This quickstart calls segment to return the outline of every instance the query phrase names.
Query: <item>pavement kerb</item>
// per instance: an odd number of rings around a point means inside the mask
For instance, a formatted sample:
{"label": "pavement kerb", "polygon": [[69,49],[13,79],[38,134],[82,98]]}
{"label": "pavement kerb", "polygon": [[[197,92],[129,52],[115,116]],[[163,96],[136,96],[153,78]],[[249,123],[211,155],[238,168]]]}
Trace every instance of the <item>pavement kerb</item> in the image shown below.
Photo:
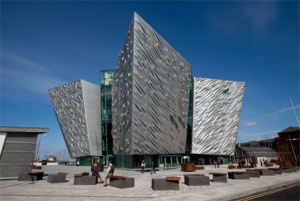
{"label": "pavement kerb", "polygon": [[270,190],[287,185],[292,184],[298,182],[300,182],[300,178],[293,180],[276,184],[270,185],[271,186],[262,187],[241,192],[237,194],[233,194],[226,196],[212,199],[206,200],[208,201],[225,200],[230,200],[239,198],[247,196],[253,194],[263,192],[269,190]]}

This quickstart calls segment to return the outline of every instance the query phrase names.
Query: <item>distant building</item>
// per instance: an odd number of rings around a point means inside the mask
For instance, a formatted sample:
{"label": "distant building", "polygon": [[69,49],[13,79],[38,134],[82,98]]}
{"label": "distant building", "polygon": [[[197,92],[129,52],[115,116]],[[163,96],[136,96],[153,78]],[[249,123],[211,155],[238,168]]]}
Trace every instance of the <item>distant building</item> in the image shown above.
{"label": "distant building", "polygon": [[256,157],[258,164],[260,160],[264,161],[265,160],[269,161],[278,159],[277,153],[276,150],[276,146],[275,139],[267,139],[269,140],[253,141],[241,143],[238,143],[236,147],[235,146],[234,159],[235,161],[239,159],[244,159],[249,162],[251,157]]}
{"label": "distant building", "polygon": [[289,127],[279,132],[278,135],[279,137],[275,139],[276,141],[278,156],[282,161],[286,161],[290,162],[295,165],[296,164],[300,165],[300,131],[299,127]]}
{"label": "distant building", "polygon": [[0,126],[0,178],[17,177],[19,173],[29,172],[31,171],[35,156],[37,144],[38,135],[49,132],[49,128],[43,128],[21,127],[14,127]]}

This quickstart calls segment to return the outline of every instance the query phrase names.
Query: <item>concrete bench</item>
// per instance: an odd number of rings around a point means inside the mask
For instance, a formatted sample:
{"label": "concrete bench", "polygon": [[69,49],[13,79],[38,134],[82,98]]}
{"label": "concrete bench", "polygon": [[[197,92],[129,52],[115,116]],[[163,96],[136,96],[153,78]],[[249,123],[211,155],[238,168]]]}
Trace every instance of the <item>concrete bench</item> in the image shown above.
{"label": "concrete bench", "polygon": [[292,173],[294,171],[290,168],[282,168],[282,173]]}
{"label": "concrete bench", "polygon": [[259,171],[261,176],[273,176],[274,175],[274,171],[269,169],[255,169]]}
{"label": "concrete bench", "polygon": [[184,183],[189,186],[197,186],[210,185],[209,177],[207,176],[202,175],[204,174],[185,174],[184,177]]}
{"label": "concrete bench", "polygon": [[213,175],[213,182],[220,182],[227,183],[227,173],[208,173]]}
{"label": "concrete bench", "polygon": [[134,178],[130,177],[126,177],[114,175],[110,177],[110,184],[109,184],[110,186],[123,189],[124,188],[129,188],[134,187]]}
{"label": "concrete bench", "polygon": [[27,174],[29,173],[22,173],[18,175],[18,181],[37,181],[37,176],[29,175]]}
{"label": "concrete bench", "polygon": [[26,173],[22,173],[18,175],[18,181],[31,181],[42,180],[44,175],[44,172],[30,172]]}
{"label": "concrete bench", "polygon": [[269,168],[269,169],[274,171],[274,174],[282,174],[282,169],[280,168]]}
{"label": "concrete bench", "polygon": [[297,167],[293,167],[291,168],[290,168],[292,172],[297,172]]}
{"label": "concrete bench", "polygon": [[231,179],[236,179],[234,180],[243,179],[250,179],[250,176],[248,172],[241,172],[235,171],[237,172],[228,172],[228,178]]}
{"label": "concrete bench", "polygon": [[85,172],[84,172],[80,174],[74,174],[74,185],[96,185],[97,181],[97,177],[95,176],[90,176],[89,173]]}
{"label": "concrete bench", "polygon": [[151,186],[154,191],[157,190],[179,190],[179,185],[180,177],[168,177],[164,178],[153,178],[152,181],[152,186]]}
{"label": "concrete bench", "polygon": [[69,173],[64,173],[60,172],[57,174],[49,174],[47,178],[47,182],[52,183],[64,183],[66,180],[66,175]]}
{"label": "concrete bench", "polygon": [[37,180],[42,180],[44,175],[44,172],[29,172],[28,175],[37,176]]}
{"label": "concrete bench", "polygon": [[260,172],[257,170],[245,170],[249,173],[249,177],[253,177],[260,178]]}

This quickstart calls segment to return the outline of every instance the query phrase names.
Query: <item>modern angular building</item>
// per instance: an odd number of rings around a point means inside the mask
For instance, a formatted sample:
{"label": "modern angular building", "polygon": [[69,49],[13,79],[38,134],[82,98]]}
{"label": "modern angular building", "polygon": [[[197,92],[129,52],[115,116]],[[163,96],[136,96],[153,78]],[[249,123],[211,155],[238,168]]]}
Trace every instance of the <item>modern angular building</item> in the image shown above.
{"label": "modern angular building", "polygon": [[79,80],[49,90],[49,93],[54,110],[67,146],[69,153],[71,157],[80,159],[80,164],[88,164],[99,161],[102,154],[102,148],[100,112],[100,87],[83,80]]}
{"label": "modern angular building", "polygon": [[107,164],[110,160],[118,167],[136,168],[140,166],[141,160],[145,160],[146,166],[150,166],[152,160],[160,167],[178,167],[183,161],[183,156],[190,156],[191,161],[200,164],[210,164],[215,160],[223,159],[224,163],[229,162],[229,157],[233,154],[236,141],[245,83],[222,80],[216,80],[200,78],[191,79],[191,65],[173,48],[148,24],[135,12],[129,28],[115,70],[100,71],[100,87],[81,80],[49,90],[51,100],[71,157],[76,158],[86,164],[97,161]]}
{"label": "modern angular building", "polygon": [[149,25],[137,14],[135,13],[128,31],[124,45],[121,51],[115,72],[112,92],[113,98],[113,146],[115,155],[146,155],[183,154],[185,151],[189,98],[189,86],[191,75],[191,65],[175,50]]}
{"label": "modern angular building", "polygon": [[113,123],[114,145],[114,154],[121,155],[167,154],[184,153],[185,149],[186,129],[187,125],[189,96],[189,85],[191,74],[191,65],[182,57],[153,29],[141,18],[135,13],[127,35],[125,43],[120,55],[118,63],[115,71],[113,87]]}
{"label": "modern angular building", "polygon": [[[193,91],[193,120],[192,143],[192,147],[191,154],[195,155],[191,158],[194,159],[210,160],[211,161],[221,159],[217,156],[225,156],[224,160],[228,160],[230,155],[233,155],[234,153],[238,131],[241,110],[245,84],[244,82],[239,82],[223,80],[219,80],[200,78],[194,78]],[[211,163],[205,161],[202,163]],[[196,156],[198,155],[202,155],[202,157]],[[211,157],[204,157],[207,155]]]}

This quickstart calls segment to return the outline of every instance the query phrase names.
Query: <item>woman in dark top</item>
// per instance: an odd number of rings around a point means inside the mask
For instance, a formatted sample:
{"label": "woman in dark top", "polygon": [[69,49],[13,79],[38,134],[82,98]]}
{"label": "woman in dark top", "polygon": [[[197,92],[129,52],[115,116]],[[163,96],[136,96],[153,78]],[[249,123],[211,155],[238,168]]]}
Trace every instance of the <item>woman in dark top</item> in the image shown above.
{"label": "woman in dark top", "polygon": [[97,164],[96,163],[92,165],[91,168],[92,175],[97,177],[98,179],[99,177],[100,183],[104,183],[104,181],[102,177],[98,171],[97,168]]}

